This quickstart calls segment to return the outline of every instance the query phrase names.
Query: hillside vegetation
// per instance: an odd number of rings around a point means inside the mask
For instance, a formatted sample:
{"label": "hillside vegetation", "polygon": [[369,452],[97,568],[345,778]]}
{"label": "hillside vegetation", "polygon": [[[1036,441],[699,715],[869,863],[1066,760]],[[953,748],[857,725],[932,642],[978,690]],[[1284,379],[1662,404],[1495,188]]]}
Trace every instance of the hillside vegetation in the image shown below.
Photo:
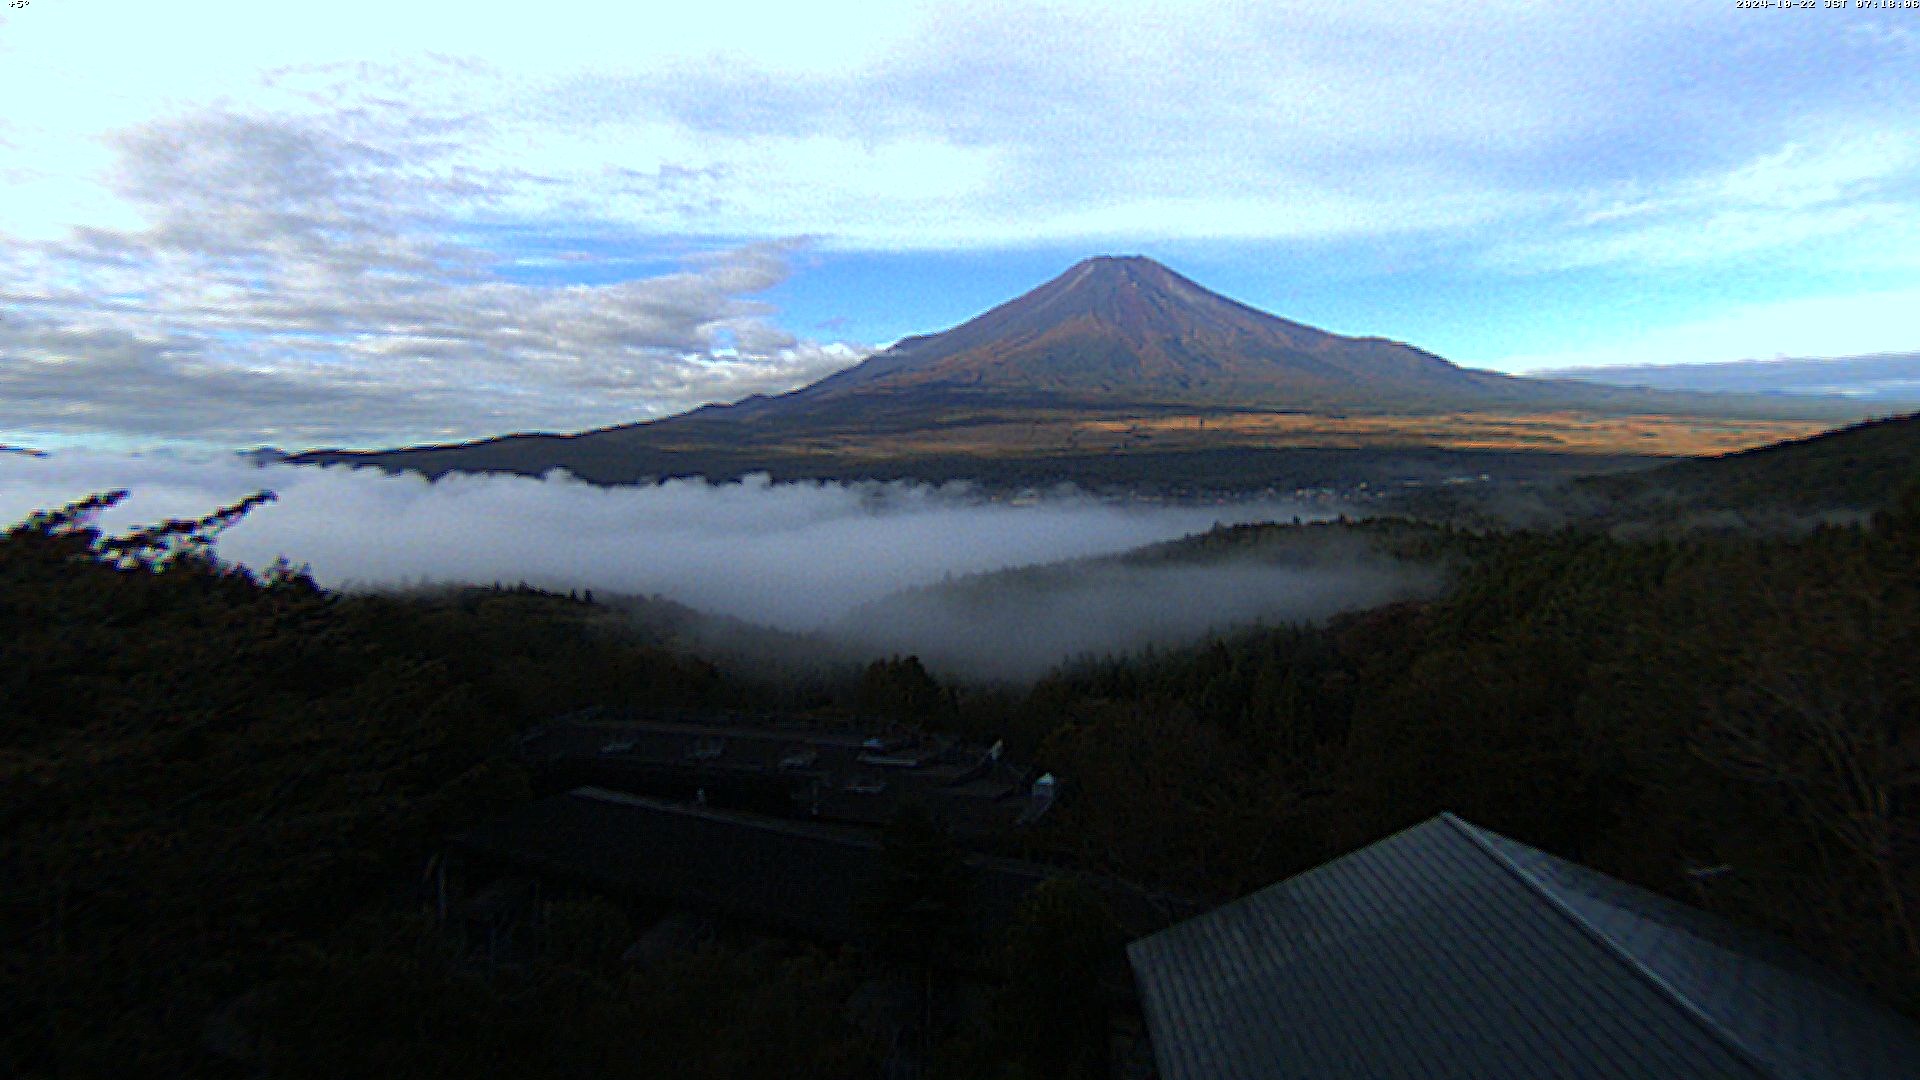
{"label": "hillside vegetation", "polygon": [[[1158,657],[1082,665],[1041,681],[1020,706],[1043,761],[1080,786],[1047,831],[1048,843],[1119,874],[1214,887],[1220,896],[1240,895],[1444,811],[1743,922],[1781,933],[1913,1013],[1920,1012],[1920,774],[1920,676],[1909,659],[1920,646],[1920,499],[1909,497],[1904,512],[1883,515],[1874,529],[1825,529],[1796,540],[1715,537],[1629,542],[1581,531],[1472,536],[1436,530],[1393,541],[1408,558],[1441,558],[1455,567],[1455,586],[1439,601],[1400,604],[1310,627],[1254,631]],[[1261,529],[1246,528],[1241,543],[1259,544]]]}
{"label": "hillside vegetation", "polygon": [[[1628,542],[1593,530],[1469,533],[1399,521],[1353,525],[1370,548],[1448,572],[1446,594],[1306,625],[1250,630],[1193,647],[1060,669],[1026,689],[936,686],[913,660],[878,662],[859,679],[780,689],[631,636],[592,602],[510,588],[407,598],[330,594],[289,566],[256,576],[213,559],[211,537],[248,506],[111,539],[87,526],[110,496],[38,516],[0,537],[0,782],[0,1073],[31,1077],[163,1075],[874,1075],[877,1051],[849,1018],[864,952],[729,942],[642,974],[618,960],[637,932],[620,910],[585,897],[554,902],[536,952],[515,965],[475,964],[422,918],[421,866],[442,835],[531,797],[507,750],[525,726],[583,704],[860,710],[1009,744],[1069,781],[1068,795],[1041,828],[1006,841],[1006,851],[1228,899],[1443,810],[1792,940],[1913,1016],[1920,1010],[1920,541],[1920,493],[1910,492],[1866,526],[1821,529],[1791,540],[1729,535]],[[1017,931],[986,1026],[945,1031],[930,1060],[935,1075],[1032,1076],[1056,1046],[1090,1043],[1033,1025],[1060,990],[1028,958],[1086,935],[1041,913]],[[1174,560],[1322,542],[1330,527],[1242,526],[1146,557]],[[1100,1075],[1090,1050],[1047,1074]]]}
{"label": "hillside vegetation", "polygon": [[[421,866],[447,833],[531,798],[510,741],[530,719],[608,699],[685,708],[730,704],[713,668],[626,640],[604,608],[529,590],[479,590],[415,599],[331,594],[285,565],[259,577],[212,560],[207,542],[234,513],[109,539],[86,525],[111,495],[37,517],[0,537],[0,994],[0,1074],[11,1077],[608,1075],[751,1076],[841,1075],[856,1050],[835,1009],[847,987],[816,958],[724,949],[634,985],[616,961],[631,933],[617,909],[572,903],[552,912],[548,953],[519,971],[475,972],[418,918]],[[728,1038],[732,1024],[747,1024],[753,1037]]]}
{"label": "hillside vegetation", "polygon": [[1690,508],[1719,509],[1779,508],[1813,510],[1844,507],[1867,510],[1889,505],[1920,478],[1920,414],[1874,420],[1833,431],[1718,456],[1679,461],[1639,473],[1594,477],[1581,485],[1614,503],[1632,506],[1684,505]]}

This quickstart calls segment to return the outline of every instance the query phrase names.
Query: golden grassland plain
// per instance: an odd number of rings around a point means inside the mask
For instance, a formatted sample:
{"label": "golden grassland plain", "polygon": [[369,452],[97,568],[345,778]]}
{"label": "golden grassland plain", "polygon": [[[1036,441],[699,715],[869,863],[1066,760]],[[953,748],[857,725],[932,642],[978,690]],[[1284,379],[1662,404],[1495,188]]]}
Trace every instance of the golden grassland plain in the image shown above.
{"label": "golden grassland plain", "polygon": [[1569,411],[1529,413],[1457,412],[1418,417],[1374,415],[1321,415],[1273,411],[1207,412],[1140,415],[983,417],[907,432],[837,430],[797,437],[760,448],[791,453],[857,457],[947,455],[997,457],[1138,450],[1255,449],[1392,449],[1416,447],[1462,450],[1540,451],[1567,454],[1678,456],[1718,455],[1814,434],[1834,426],[1825,422],[1658,415],[1609,416]]}

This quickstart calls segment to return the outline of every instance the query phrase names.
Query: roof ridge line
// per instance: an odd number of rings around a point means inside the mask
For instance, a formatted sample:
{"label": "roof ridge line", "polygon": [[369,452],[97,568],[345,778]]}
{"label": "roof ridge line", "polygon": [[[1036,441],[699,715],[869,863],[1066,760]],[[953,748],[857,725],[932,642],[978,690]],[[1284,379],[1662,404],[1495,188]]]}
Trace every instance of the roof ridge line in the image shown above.
{"label": "roof ridge line", "polygon": [[825,843],[876,850],[882,846],[878,840],[862,836],[838,834],[829,824],[795,821],[637,795],[589,783],[564,792],[568,797],[651,810]]}
{"label": "roof ridge line", "polygon": [[1725,1045],[1766,1080],[1790,1080],[1725,1026],[1560,898],[1481,835],[1480,828],[1444,810],[1440,817],[1556,911],[1662,995],[1672,1001],[1712,1037]]}

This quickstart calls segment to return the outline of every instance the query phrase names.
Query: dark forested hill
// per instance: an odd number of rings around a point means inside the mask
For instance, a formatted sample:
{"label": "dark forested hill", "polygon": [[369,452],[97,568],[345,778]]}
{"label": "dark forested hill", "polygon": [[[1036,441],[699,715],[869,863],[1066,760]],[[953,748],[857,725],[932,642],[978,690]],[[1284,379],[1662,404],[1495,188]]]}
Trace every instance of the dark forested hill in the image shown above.
{"label": "dark forested hill", "polygon": [[[550,894],[508,963],[476,946],[458,918],[434,918],[421,867],[446,832],[530,797],[508,748],[527,727],[580,704],[706,708],[766,700],[744,677],[623,634],[611,612],[588,601],[520,589],[479,589],[416,597],[334,595],[284,565],[259,575],[218,564],[205,541],[246,506],[110,539],[87,526],[101,498],[34,518],[0,536],[0,1001],[0,1074],[12,1076],[876,1076],[880,1053],[853,1018],[877,967],[868,952],[726,939],[648,968],[625,960],[646,923],[594,895]],[[881,659],[846,697],[928,729],[993,740],[1061,777],[1066,794],[1037,828],[1004,839],[1005,852],[1230,900],[1443,810],[1794,942],[1911,1015],[1920,1015],[1920,568],[1920,485],[1864,525],[1826,528],[1788,539],[1743,534],[1632,541],[1594,530],[1469,533],[1403,522],[1235,527],[1133,556],[1144,567],[1252,556],[1319,567],[1356,542],[1378,557],[1443,571],[1445,590],[1320,623],[1248,629],[1188,647],[1080,662],[1022,688],[935,685],[914,659]],[[986,1008],[944,1020],[924,1045],[932,1075],[1049,1075],[1047,1049],[1105,1029],[1042,1007],[1063,1000],[1048,960],[1075,925],[1037,922],[1008,942]],[[1883,425],[1756,459],[1793,464],[1895,439],[1909,427]]]}
{"label": "dark forested hill", "polygon": [[1670,501],[1709,509],[1753,509],[1761,507],[1874,510],[1888,506],[1920,478],[1920,413],[1873,421],[1822,434],[1713,457],[1681,461],[1637,473],[1592,478],[1582,483],[1587,490],[1625,502]]}
{"label": "dark forested hill", "polygon": [[[445,1076],[790,1075],[813,1054],[839,1055],[838,1000],[815,968],[720,951],[682,978],[657,970],[645,993],[623,994],[618,956],[569,945],[512,973],[477,973],[419,919],[421,868],[448,832],[528,799],[527,781],[509,751],[515,734],[550,711],[608,700],[681,707],[726,703],[713,668],[627,639],[611,613],[566,596],[493,588],[411,598],[329,594],[291,567],[256,575],[215,563],[186,530],[119,543],[87,527],[102,498],[0,533],[0,1002],[0,1075],[15,1077]],[[631,940],[618,909],[563,903],[551,906],[557,941]],[[753,1027],[729,1059],[704,1044],[732,1015]]]}
{"label": "dark forested hill", "polygon": [[1789,540],[1726,536],[1633,542],[1585,531],[1460,534],[1437,528],[1377,537],[1412,559],[1453,565],[1453,585],[1442,598],[1339,617],[1322,627],[1253,630],[1155,657],[1089,662],[1054,674],[1031,690],[1026,715],[1046,766],[1075,779],[1079,795],[1052,824],[1054,842],[1101,860],[1114,871],[1245,893],[1445,810],[1722,915],[1781,934],[1920,1016],[1920,728],[1920,676],[1909,659],[1920,647],[1920,487],[1870,529],[1832,528]]}

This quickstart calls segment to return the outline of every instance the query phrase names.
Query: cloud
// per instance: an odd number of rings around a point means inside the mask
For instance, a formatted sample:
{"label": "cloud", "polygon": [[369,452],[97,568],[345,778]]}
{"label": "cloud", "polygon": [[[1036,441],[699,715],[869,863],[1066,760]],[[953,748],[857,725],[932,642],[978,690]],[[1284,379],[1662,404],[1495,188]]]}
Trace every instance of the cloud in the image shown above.
{"label": "cloud", "polygon": [[1881,269],[1913,269],[1920,227],[1913,224],[1913,202],[1920,193],[1920,154],[1911,138],[1895,138],[1886,131],[1847,126],[1767,150],[1719,169],[1653,186],[1643,181],[1628,181],[1570,193],[1555,217],[1516,237],[1489,245],[1482,260],[1492,268],[1530,273],[1599,267],[1679,267],[1720,264],[1786,249],[1800,251],[1797,260],[1808,268],[1831,269],[1859,263],[1865,255]]}
{"label": "cloud", "polygon": [[1301,565],[1245,558],[1204,565],[1116,561],[1055,567],[1010,578],[978,578],[946,587],[899,592],[853,612],[832,627],[830,636],[861,655],[912,654],[940,673],[974,679],[1029,680],[1064,662],[1188,642],[1241,626],[1310,621],[1428,593],[1439,585],[1439,575],[1403,566],[1355,544],[1348,550]]}
{"label": "cloud", "polygon": [[772,307],[753,298],[785,280],[792,243],[766,242],[688,257],[681,272],[596,285],[522,283],[503,276],[505,255],[462,237],[450,207],[486,205],[498,181],[448,166],[446,146],[463,128],[459,119],[371,116],[324,122],[210,113],[118,132],[116,188],[147,220],[141,228],[85,228],[60,241],[13,246],[0,260],[0,426],[22,436],[101,433],[228,446],[262,442],[299,446],[461,438],[529,428],[564,429],[615,423],[804,384],[859,359],[859,350],[797,339],[770,322]]}
{"label": "cloud", "polygon": [[671,482],[641,487],[597,488],[558,474],[545,478],[454,475],[437,481],[340,468],[256,468],[233,457],[202,461],[163,455],[131,456],[69,450],[41,458],[0,454],[0,521],[10,522],[97,491],[128,487],[134,495],[102,523],[122,528],[174,516],[199,515],[265,487],[281,496],[221,536],[220,555],[259,569],[281,555],[309,566],[324,585],[374,586],[445,582],[527,582],[538,586],[663,595],[712,614],[731,615],[790,630],[817,629],[898,590],[971,573],[1118,551],[1207,529],[1217,522],[1293,517],[1306,511],[1281,502],[1218,507],[1142,507],[1065,495],[1023,508],[984,501],[963,488],[894,484],[808,484]]}
{"label": "cloud", "polygon": [[[379,41],[352,32],[352,13],[298,35],[208,10],[126,17],[178,45],[138,74],[192,101],[218,97],[210,70],[249,95],[249,111],[403,109],[471,117],[451,157],[494,188],[493,212],[658,233],[774,238],[803,234],[853,248],[940,248],[1126,239],[1381,237],[1416,231],[1475,237],[1502,224],[1569,226],[1622,193],[1659,200],[1832,131],[1857,129],[1912,142],[1912,35],[1863,20],[1757,20],[1735,11],[1632,2],[1586,13],[1523,3],[1483,3],[1466,19],[1456,9],[1185,1],[1068,6],[1010,3],[807,6],[805,16],[721,3],[674,13],[549,13],[538,20],[381,14]],[[77,21],[50,18],[26,52],[16,124],[54,127],[55,112],[83,106],[26,94],[26,80],[57,84],[89,38]],[[125,105],[85,104],[86,122],[125,127]]]}
{"label": "cloud", "polygon": [[1737,306],[1714,316],[1631,332],[1609,341],[1585,342],[1576,347],[1553,352],[1508,356],[1490,364],[1505,371],[1538,372],[1566,368],[1719,361],[1796,356],[1854,356],[1910,350],[1914,342],[1914,323],[1907,313],[1920,308],[1920,287],[1833,296],[1814,296],[1772,303]]}
{"label": "cloud", "polygon": [[[784,71],[757,57],[721,64],[699,55],[629,69],[570,72],[535,84],[527,114],[617,133],[638,153],[723,171],[714,204],[737,229],[818,233],[846,247],[960,247],[1103,240],[1376,238],[1423,231],[1502,244],[1513,225],[1567,235],[1569,261],[1614,229],[1589,220],[1593,207],[1630,193],[1667,204],[1672,219],[1703,219],[1722,209],[1704,188],[1834,131],[1863,131],[1889,144],[1912,141],[1917,127],[1898,99],[1916,88],[1898,41],[1805,22],[1765,26],[1739,15],[1637,3],[1589,14],[1522,4],[1481,5],[1469,20],[1441,9],[1160,3],[1071,8],[986,3],[932,13],[899,45],[826,70]],[[1835,239],[1834,230],[1782,232],[1774,248]],[[1913,205],[1911,165],[1893,178],[1901,206]],[[1851,221],[1846,238],[1870,238],[1873,222]],[[1768,202],[1799,189],[1769,179]],[[663,224],[641,207],[615,207]],[[1768,231],[1744,234],[1750,251]]]}
{"label": "cloud", "polygon": [[[1755,264],[1904,288],[1920,268],[1920,122],[1910,104],[1920,84],[1913,31],[1887,20],[1772,17],[1636,0],[1586,11],[1507,1],[1457,8],[1256,2],[815,4],[789,10],[735,4],[543,13],[339,3],[320,21],[220,0],[185,7],[102,0],[10,13],[0,38],[0,184],[0,427],[13,439],[377,445],[612,424],[801,384],[858,360],[862,348],[786,331],[767,299],[788,275],[797,235],[838,252],[1250,242],[1284,274],[1382,250],[1418,252],[1411,275],[1471,277],[1463,297],[1521,279],[1595,273],[1648,281],[1649,267],[1734,273]],[[623,245],[684,257],[670,274],[605,255]]]}

